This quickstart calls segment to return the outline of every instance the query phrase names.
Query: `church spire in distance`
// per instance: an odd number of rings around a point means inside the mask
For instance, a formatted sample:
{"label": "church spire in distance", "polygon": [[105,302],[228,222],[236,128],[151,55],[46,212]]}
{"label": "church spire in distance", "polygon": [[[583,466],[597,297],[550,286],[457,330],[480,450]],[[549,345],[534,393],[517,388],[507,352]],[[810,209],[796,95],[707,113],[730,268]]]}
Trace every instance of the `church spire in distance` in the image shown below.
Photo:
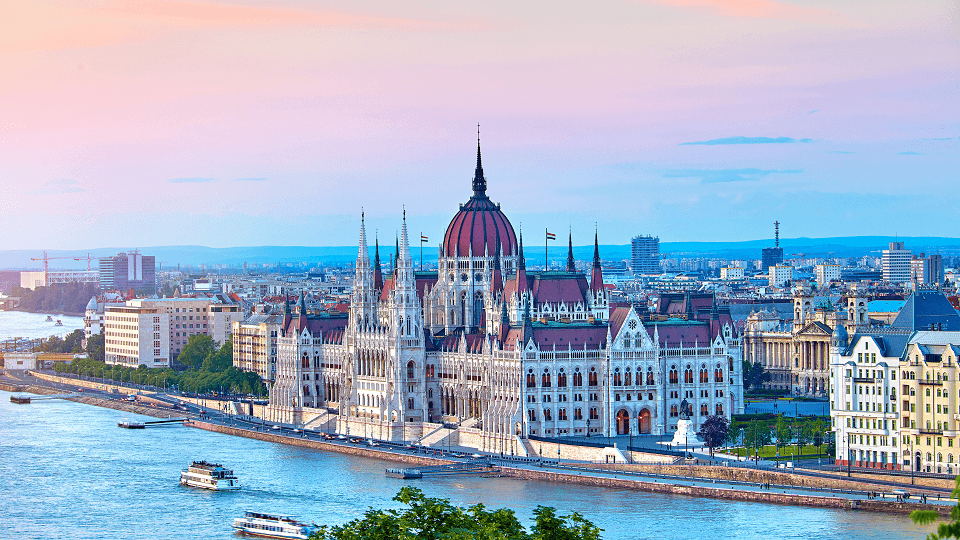
{"label": "church spire in distance", "polygon": [[486,198],[486,181],[483,172],[481,159],[480,140],[480,126],[478,123],[478,138],[477,159],[477,163],[475,172],[475,176],[472,183],[472,187],[474,192],[474,198]]}
{"label": "church spire in distance", "polygon": [[574,272],[576,271],[574,255],[573,256],[572,235],[572,229],[569,236],[569,242],[567,260],[567,272]]}

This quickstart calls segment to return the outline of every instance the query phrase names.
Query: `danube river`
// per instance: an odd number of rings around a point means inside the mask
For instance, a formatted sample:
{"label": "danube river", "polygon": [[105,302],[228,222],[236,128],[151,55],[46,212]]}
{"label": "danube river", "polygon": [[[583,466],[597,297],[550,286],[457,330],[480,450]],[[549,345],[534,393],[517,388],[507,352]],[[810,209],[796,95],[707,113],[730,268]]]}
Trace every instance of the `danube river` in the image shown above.
{"label": "danube river", "polygon": [[[0,391],[0,538],[35,539],[232,539],[230,521],[250,508],[292,514],[308,521],[335,525],[359,516],[368,507],[396,506],[390,499],[404,485],[418,486],[430,496],[445,497],[462,506],[481,502],[490,507],[514,508],[526,525],[536,504],[579,511],[604,529],[604,539],[774,538],[819,539],[873,538],[886,539],[923,538],[927,530],[915,527],[906,516],[891,516],[860,512],[733,502],[529,481],[467,477],[409,481],[385,478],[384,469],[396,464],[224,435],[175,425],[131,431],[117,428],[116,422],[136,415],[56,399],[18,406],[9,402],[9,393]],[[234,469],[243,484],[242,491],[217,493],[182,487],[178,484],[179,473],[194,459],[214,460]]]}
{"label": "danube river", "polygon": [[[38,338],[44,338],[54,335],[62,337],[77,329],[84,328],[83,317],[61,315],[63,314],[41,314],[13,311],[0,311],[0,340],[8,339],[16,337],[33,339]],[[56,319],[62,321],[62,326],[55,326]],[[53,321],[46,321],[48,315]]]}

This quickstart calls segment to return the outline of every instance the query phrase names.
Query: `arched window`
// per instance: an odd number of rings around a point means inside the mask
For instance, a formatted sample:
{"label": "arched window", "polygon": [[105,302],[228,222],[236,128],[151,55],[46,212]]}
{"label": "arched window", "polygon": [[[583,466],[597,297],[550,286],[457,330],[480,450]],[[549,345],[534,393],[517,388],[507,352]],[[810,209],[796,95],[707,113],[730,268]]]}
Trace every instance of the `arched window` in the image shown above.
{"label": "arched window", "polygon": [[544,412],[544,420],[547,421],[552,421],[551,410],[549,409],[544,409],[543,414]]}
{"label": "arched window", "polygon": [[671,405],[670,412],[670,416],[673,417],[677,417],[679,416],[678,405],[674,404],[675,405]]}
{"label": "arched window", "polygon": [[578,368],[575,368],[575,371],[573,375],[573,386],[578,387],[583,387],[582,374]]}
{"label": "arched window", "polygon": [[588,377],[588,382],[589,386],[598,386],[598,375],[595,367],[592,367]]}
{"label": "arched window", "polygon": [[647,371],[647,375],[646,384],[649,385],[653,385],[655,384],[655,380],[654,375],[652,369],[652,367],[648,367]]}
{"label": "arched window", "polygon": [[675,365],[673,365],[670,370],[669,373],[669,380],[670,384],[678,384],[679,380],[678,379],[678,371]]}
{"label": "arched window", "polygon": [[632,344],[631,337],[630,333],[625,333],[623,342],[624,344],[624,348],[631,348]]}
{"label": "arched window", "polygon": [[715,382],[723,382],[723,370],[720,364],[718,363],[715,370],[714,377]]}
{"label": "arched window", "polygon": [[582,409],[580,408],[575,408],[574,411],[574,420],[582,420]]}
{"label": "arched window", "polygon": [[699,374],[700,384],[704,384],[709,382],[709,377],[708,372],[705,365],[702,365],[700,369]]}
{"label": "arched window", "polygon": [[703,403],[702,405],[701,403],[700,414],[702,416],[708,416],[709,413],[707,404]]}
{"label": "arched window", "polygon": [[527,387],[530,388],[535,388],[536,386],[535,376],[532,369],[530,369],[527,375]]}
{"label": "arched window", "polygon": [[547,388],[551,387],[551,376],[548,369],[544,369],[544,372],[542,376],[542,387]]}
{"label": "arched window", "polygon": [[407,365],[407,378],[409,379],[413,379],[414,377],[415,364],[413,361],[409,361]]}
{"label": "arched window", "polygon": [[567,386],[567,376],[563,369],[564,368],[560,368],[558,375],[558,384],[557,386],[562,388]]}
{"label": "arched window", "polygon": [[615,368],[614,372],[613,385],[616,386],[621,386],[622,384],[622,379],[620,371],[620,367],[616,368]]}
{"label": "arched window", "polygon": [[715,409],[715,413],[716,415],[721,416],[725,413],[723,413],[723,408],[722,404],[718,403],[717,402]]}
{"label": "arched window", "polygon": [[689,364],[686,368],[684,377],[685,379],[685,383],[690,384],[694,383],[694,377],[692,368]]}
{"label": "arched window", "polygon": [[639,386],[643,384],[643,374],[642,372],[639,368],[636,372],[636,378],[635,376],[636,382],[634,383],[638,386]]}

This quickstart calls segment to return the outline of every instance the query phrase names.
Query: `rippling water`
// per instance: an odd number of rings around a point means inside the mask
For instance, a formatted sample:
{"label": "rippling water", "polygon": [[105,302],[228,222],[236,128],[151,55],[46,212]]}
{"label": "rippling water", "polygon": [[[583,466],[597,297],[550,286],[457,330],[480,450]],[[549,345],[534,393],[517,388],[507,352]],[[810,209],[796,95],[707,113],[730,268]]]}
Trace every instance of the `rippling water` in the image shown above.
{"label": "rippling water", "polygon": [[[14,311],[0,311],[0,340],[16,337],[23,338],[43,338],[55,335],[62,337],[77,329],[84,328],[83,317],[69,316],[58,314],[39,314]],[[55,322],[47,322],[46,319],[49,315],[54,321],[61,320],[63,326],[55,326]]]}
{"label": "rippling water", "polygon": [[[394,463],[291,447],[177,426],[130,430],[118,429],[116,421],[139,416],[103,408],[56,400],[17,406],[9,402],[9,393],[0,393],[0,538],[37,539],[232,539],[231,520],[251,508],[297,515],[304,520],[335,525],[358,516],[369,507],[395,506],[389,499],[404,485],[418,486],[429,495],[449,498],[458,505],[481,502],[488,506],[515,508],[525,525],[537,504],[581,512],[604,529],[604,539],[772,538],[821,539],[871,538],[876,539],[923,538],[927,530],[915,527],[906,516],[890,516],[859,512],[720,501],[541,482],[466,477],[411,481],[386,478],[383,470]],[[217,460],[234,469],[243,484],[242,491],[216,493],[179,486],[179,472],[195,459]]]}

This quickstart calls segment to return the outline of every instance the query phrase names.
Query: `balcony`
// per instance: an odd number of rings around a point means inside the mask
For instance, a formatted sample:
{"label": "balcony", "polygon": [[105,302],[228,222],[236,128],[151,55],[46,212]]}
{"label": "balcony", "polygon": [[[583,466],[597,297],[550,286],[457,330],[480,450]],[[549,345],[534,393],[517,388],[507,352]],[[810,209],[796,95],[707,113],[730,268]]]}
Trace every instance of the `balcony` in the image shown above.
{"label": "balcony", "polygon": [[918,380],[917,382],[921,385],[942,386],[943,382],[942,381],[926,380]]}
{"label": "balcony", "polygon": [[918,433],[925,435],[942,435],[944,430],[936,428],[920,428]]}
{"label": "balcony", "polygon": [[871,377],[854,377],[853,380],[854,383],[874,383],[875,379]]}

